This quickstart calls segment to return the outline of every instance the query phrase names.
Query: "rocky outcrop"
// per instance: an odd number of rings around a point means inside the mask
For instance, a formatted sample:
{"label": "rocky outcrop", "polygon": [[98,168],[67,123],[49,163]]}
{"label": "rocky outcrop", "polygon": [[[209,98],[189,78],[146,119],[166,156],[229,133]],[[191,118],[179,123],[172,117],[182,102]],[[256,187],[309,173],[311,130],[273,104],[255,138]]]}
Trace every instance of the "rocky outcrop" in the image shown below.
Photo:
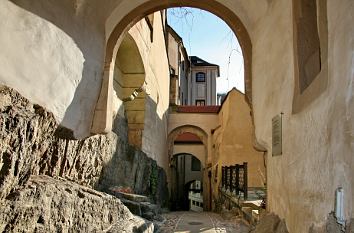
{"label": "rocky outcrop", "polygon": [[5,198],[19,186],[25,183],[30,175],[46,175],[54,177],[62,177],[90,187],[105,191],[112,187],[119,186],[126,186],[131,188],[135,193],[149,196],[157,203],[166,204],[168,199],[168,193],[165,173],[162,168],[158,167],[154,161],[141,151],[127,144],[127,126],[125,121],[119,118],[115,120],[115,132],[105,135],[99,135],[80,140],[73,140],[70,131],[58,126],[53,115],[38,105],[34,105],[15,91],[6,87],[1,87],[0,93],[0,199]]}
{"label": "rocky outcrop", "polygon": [[[85,216],[79,218],[77,214],[84,214],[81,210],[61,208],[62,202],[58,203],[53,200],[65,199],[69,204],[82,201],[82,210],[86,209],[93,205],[97,206],[97,212],[100,212],[99,205],[107,204],[107,208],[113,208],[106,213],[116,208],[117,197],[114,201],[110,201],[102,194],[98,194],[94,189],[105,191],[113,187],[122,186],[129,187],[133,192],[149,196],[151,200],[157,203],[167,203],[168,193],[165,172],[156,163],[145,154],[127,143],[126,126],[124,119],[116,119],[115,132],[105,135],[99,135],[80,140],[73,140],[71,131],[59,126],[52,114],[40,106],[31,103],[15,91],[9,88],[0,86],[0,196],[2,223],[4,228],[12,228],[23,225],[28,219],[31,224],[34,220],[28,216],[32,204],[54,205],[49,217],[46,223],[53,217],[52,222],[59,216],[70,215],[67,221],[72,221],[67,226],[87,220]],[[64,186],[60,186],[61,181],[67,184],[63,179],[68,180],[87,187],[86,191],[79,191],[76,187],[74,191],[69,188],[65,191]],[[99,204],[88,204],[91,202],[86,197],[80,198],[81,193],[92,192]],[[111,225],[113,229],[119,229],[119,225],[114,225],[114,218],[112,222],[102,223],[102,229],[108,229]],[[101,221],[102,216],[93,214],[90,218],[92,222]],[[47,215],[40,217],[36,215],[40,224]],[[71,199],[70,192],[79,198]],[[58,207],[58,216],[52,215]],[[55,190],[55,184],[61,187]],[[48,195],[54,199],[45,199]],[[36,198],[41,198],[41,202],[37,202]],[[21,209],[20,205],[29,207]],[[140,229],[150,230],[144,226]],[[48,183],[44,182],[48,177]],[[64,191],[65,195],[59,194]],[[52,178],[57,178],[54,182]],[[38,177],[34,179],[29,177]],[[99,200],[102,196],[103,200]]]}
{"label": "rocky outcrop", "polygon": [[150,203],[149,199],[145,196],[133,194],[124,193],[120,192],[114,192],[113,190],[112,194],[117,197],[122,201],[124,205],[126,205],[133,214],[140,216],[148,220],[161,222],[165,219],[161,216],[162,211],[159,205],[154,204]]}
{"label": "rocky outcrop", "polygon": [[0,199],[4,198],[20,185],[24,184],[31,174],[43,174],[55,177],[56,176],[64,177],[72,180],[92,187],[96,183],[100,176],[102,168],[109,160],[112,155],[117,136],[113,134],[105,136],[96,136],[83,140],[78,140],[62,139],[57,136],[58,132],[63,130],[57,124],[52,114],[48,112],[40,106],[32,104],[27,100],[11,89],[3,87],[0,93]]}
{"label": "rocky outcrop", "polygon": [[131,214],[127,208],[122,204],[120,200],[111,196],[91,189],[63,179],[56,179],[46,176],[31,176],[25,185],[20,189],[10,195],[0,204],[0,231],[3,232],[118,232],[153,232],[153,224]]}
{"label": "rocky outcrop", "polygon": [[351,219],[350,224],[348,224],[347,231],[347,233],[354,233],[354,219]]}
{"label": "rocky outcrop", "polygon": [[285,221],[286,220],[281,220],[278,216],[272,213],[265,215],[259,222],[256,226],[254,230],[251,231],[251,233],[288,233],[287,227]]}
{"label": "rocky outcrop", "polygon": [[342,232],[349,233],[354,233],[354,229],[352,226],[354,222],[353,221],[353,220],[347,222],[346,226],[343,226],[337,223],[337,220],[333,212],[327,216],[327,219],[325,223],[323,224],[318,224],[317,226],[313,225],[310,227],[309,232],[310,233],[344,233]]}
{"label": "rocky outcrop", "polygon": [[116,152],[104,168],[99,182],[97,188],[106,192],[111,192],[109,191],[116,187],[130,187],[133,191],[133,193],[143,195],[150,197],[152,201],[166,207],[168,200],[168,194],[166,176],[162,168],[158,167],[155,161],[150,158],[144,153],[125,143],[118,143],[117,145]]}

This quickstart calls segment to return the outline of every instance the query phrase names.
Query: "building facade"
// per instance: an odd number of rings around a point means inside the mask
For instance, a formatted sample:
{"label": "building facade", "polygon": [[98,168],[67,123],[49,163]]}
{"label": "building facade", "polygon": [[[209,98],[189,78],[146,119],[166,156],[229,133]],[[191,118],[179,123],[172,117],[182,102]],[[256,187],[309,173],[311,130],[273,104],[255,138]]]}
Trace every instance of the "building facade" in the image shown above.
{"label": "building facade", "polygon": [[191,66],[191,71],[189,80],[188,85],[188,105],[195,105],[199,106],[212,105],[216,105],[216,78],[220,76],[220,69],[218,65],[212,64],[196,56],[190,56]]}
{"label": "building facade", "polygon": [[220,76],[220,69],[218,65],[212,64],[196,56],[188,56],[188,55],[183,43],[183,39],[169,26],[167,26],[167,37],[166,44],[167,42],[170,70],[170,105],[195,105],[199,106],[212,105],[217,105],[216,88],[216,78]]}

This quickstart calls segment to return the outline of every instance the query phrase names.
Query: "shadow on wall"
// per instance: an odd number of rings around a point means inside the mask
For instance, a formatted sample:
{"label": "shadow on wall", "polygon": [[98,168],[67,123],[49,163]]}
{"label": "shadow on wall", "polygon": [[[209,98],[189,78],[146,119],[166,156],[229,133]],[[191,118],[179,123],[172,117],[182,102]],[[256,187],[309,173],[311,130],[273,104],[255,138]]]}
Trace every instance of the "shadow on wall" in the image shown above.
{"label": "shadow on wall", "polygon": [[[118,191],[144,195],[150,197],[152,201],[167,208],[169,200],[169,192],[167,186],[167,178],[166,173],[162,167],[158,166],[156,160],[152,159],[157,155],[150,154],[148,155],[138,148],[128,143],[128,124],[127,119],[117,114],[114,120],[113,133],[119,135],[111,158],[103,167],[96,189],[113,194]],[[147,105],[152,109],[147,112],[155,113],[155,116],[147,116],[150,118],[157,119],[155,123],[153,123],[148,126],[145,124],[144,131],[147,127],[162,126],[164,122],[156,113],[157,104],[147,95],[146,100]],[[162,116],[165,117],[166,113]]]}
{"label": "shadow on wall", "polygon": [[[59,28],[71,38],[72,38],[84,57],[84,61],[81,79],[77,85],[76,89],[72,90],[73,96],[72,102],[68,106],[61,122],[61,125],[74,131],[76,138],[80,138],[89,136],[92,118],[95,106],[101,86],[105,41],[103,28],[104,18],[98,14],[96,18],[91,18],[77,11],[78,7],[76,1],[63,0],[59,1],[53,0],[38,0],[34,1],[20,0],[10,0],[16,5],[50,22]],[[67,64],[71,69],[75,69],[72,64]],[[51,57],[44,57],[41,59],[51,59]],[[54,79],[57,77],[48,77],[48,79]],[[79,80],[70,80],[74,83]],[[65,133],[69,136],[70,132]]]}

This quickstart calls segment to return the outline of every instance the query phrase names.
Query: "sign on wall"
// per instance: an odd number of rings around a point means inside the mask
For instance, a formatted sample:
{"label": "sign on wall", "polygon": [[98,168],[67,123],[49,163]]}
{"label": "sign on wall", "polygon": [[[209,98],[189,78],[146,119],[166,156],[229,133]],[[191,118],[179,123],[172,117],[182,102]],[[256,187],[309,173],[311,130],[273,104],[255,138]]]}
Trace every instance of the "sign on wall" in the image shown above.
{"label": "sign on wall", "polygon": [[282,154],[282,114],[280,114],[272,118],[272,154],[273,156],[277,156]]}

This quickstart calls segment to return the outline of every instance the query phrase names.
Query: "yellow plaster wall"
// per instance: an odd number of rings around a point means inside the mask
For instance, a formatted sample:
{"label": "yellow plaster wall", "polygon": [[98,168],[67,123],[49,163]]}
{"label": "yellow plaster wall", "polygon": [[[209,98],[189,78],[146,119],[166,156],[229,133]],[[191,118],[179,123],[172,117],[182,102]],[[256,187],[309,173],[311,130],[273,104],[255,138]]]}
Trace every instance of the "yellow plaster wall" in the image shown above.
{"label": "yellow plaster wall", "polygon": [[250,113],[250,108],[245,99],[245,95],[235,89],[232,89],[229,93],[223,104],[219,114],[219,120],[220,126],[212,135],[214,144],[212,152],[213,156],[213,181],[215,177],[216,165],[218,166],[217,182],[213,183],[213,195],[217,196],[219,186],[221,185],[221,176],[222,166],[229,166],[246,162],[248,163],[248,187],[264,187],[266,175],[265,172],[265,166],[263,152],[256,151],[253,146],[253,130],[252,119]]}
{"label": "yellow plaster wall", "polygon": [[[129,34],[133,37],[137,44],[145,69],[145,84],[146,90],[145,105],[144,128],[142,138],[142,150],[150,157],[156,160],[159,166],[167,168],[168,164],[167,147],[167,110],[169,106],[169,68],[165,43],[164,31],[161,12],[154,12],[153,29],[153,40],[151,41],[150,35],[151,31],[144,19],[140,21],[129,30]],[[135,104],[133,100],[131,104]]]}

